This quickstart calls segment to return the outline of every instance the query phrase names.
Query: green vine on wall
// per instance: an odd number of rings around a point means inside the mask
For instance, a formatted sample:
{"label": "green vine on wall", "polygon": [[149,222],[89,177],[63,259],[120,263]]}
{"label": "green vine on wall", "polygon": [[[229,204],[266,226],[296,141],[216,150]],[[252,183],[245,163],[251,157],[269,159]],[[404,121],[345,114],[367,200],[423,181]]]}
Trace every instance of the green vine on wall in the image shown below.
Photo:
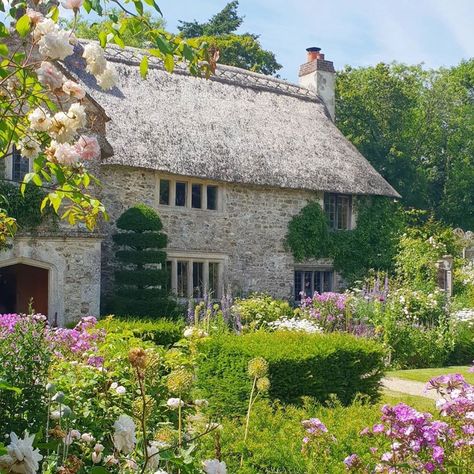
{"label": "green vine on wall", "polygon": [[50,218],[54,219],[53,214],[47,209],[42,213],[40,209],[41,204],[46,194],[43,190],[32,184],[27,185],[24,194],[21,193],[18,185],[4,181],[0,181],[0,208],[4,209],[9,216],[15,218],[19,230],[30,231],[35,230],[46,218]]}
{"label": "green vine on wall", "polygon": [[310,202],[290,221],[285,242],[286,249],[291,251],[296,261],[300,262],[309,259],[329,258],[333,259],[335,270],[339,272],[349,284],[364,277],[370,269],[394,272],[394,258],[397,252],[397,245],[405,225],[405,220],[401,206],[392,200],[382,197],[358,197],[355,203],[357,211],[357,225],[354,230],[342,231],[335,231],[330,229],[326,215],[318,202]]}

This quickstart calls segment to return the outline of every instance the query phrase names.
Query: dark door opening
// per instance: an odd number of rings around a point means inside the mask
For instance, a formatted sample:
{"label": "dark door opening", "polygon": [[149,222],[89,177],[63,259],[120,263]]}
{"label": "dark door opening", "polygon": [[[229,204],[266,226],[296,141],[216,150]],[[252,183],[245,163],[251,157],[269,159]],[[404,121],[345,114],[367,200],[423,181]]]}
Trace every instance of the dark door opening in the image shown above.
{"label": "dark door opening", "polygon": [[49,270],[24,264],[16,264],[6,267],[0,268],[0,313],[28,313],[30,302],[35,312],[47,315],[48,311]]}

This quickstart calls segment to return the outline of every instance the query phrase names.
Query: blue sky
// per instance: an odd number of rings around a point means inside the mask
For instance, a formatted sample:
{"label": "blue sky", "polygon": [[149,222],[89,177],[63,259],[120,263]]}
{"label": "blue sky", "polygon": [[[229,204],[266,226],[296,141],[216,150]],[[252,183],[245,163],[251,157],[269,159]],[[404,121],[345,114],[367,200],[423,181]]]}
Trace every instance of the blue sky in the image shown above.
{"label": "blue sky", "polygon": [[[474,0],[294,0],[240,0],[240,13],[246,17],[241,30],[260,34],[262,46],[273,51],[284,68],[279,72],[283,78],[296,82],[298,67],[306,58],[305,48],[309,46],[320,46],[328,59],[334,61],[336,69],[345,65],[358,66],[371,65],[381,61],[390,62],[394,60],[411,64],[422,63],[429,67],[456,65],[462,58],[474,57]],[[158,0],[170,31],[175,31],[179,19],[203,21],[224,7],[227,0]]]}

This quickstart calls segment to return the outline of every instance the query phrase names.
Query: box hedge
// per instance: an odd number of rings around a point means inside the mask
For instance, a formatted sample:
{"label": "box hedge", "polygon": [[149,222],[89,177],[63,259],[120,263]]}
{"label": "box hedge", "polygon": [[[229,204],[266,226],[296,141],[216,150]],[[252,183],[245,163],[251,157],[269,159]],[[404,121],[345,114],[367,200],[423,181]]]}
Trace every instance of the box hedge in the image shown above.
{"label": "box hedge", "polygon": [[197,385],[201,396],[208,398],[216,416],[245,414],[251,383],[247,371],[248,361],[257,356],[262,356],[268,361],[271,386],[269,396],[284,403],[299,403],[304,396],[312,397],[321,402],[326,401],[332,394],[336,395],[343,404],[349,404],[358,393],[367,395],[373,400],[377,399],[380,382],[384,372],[384,362],[385,352],[381,345],[374,341],[345,334],[309,334],[280,331],[270,333],[262,331],[241,336],[225,336],[204,340],[200,344],[201,358],[198,369]]}
{"label": "box hedge", "polygon": [[110,333],[130,333],[134,336],[146,341],[150,341],[158,345],[167,347],[171,346],[182,338],[185,325],[183,320],[173,321],[165,319],[148,320],[128,318],[117,318],[109,316],[98,322],[98,327],[104,329]]}

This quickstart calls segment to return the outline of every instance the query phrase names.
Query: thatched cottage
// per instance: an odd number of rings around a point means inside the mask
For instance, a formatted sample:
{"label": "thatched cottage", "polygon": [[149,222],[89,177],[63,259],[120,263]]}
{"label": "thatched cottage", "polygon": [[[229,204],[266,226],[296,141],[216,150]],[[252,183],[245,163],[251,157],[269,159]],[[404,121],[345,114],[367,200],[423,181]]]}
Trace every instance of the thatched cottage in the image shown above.
{"label": "thatched cottage", "polygon": [[[319,200],[335,229],[349,229],[356,225],[354,201],[361,195],[399,196],[333,124],[335,110],[334,92],[335,74],[333,63],[324,59],[318,48],[309,48],[307,62],[301,66],[299,86],[275,78],[221,65],[209,80],[190,76],[183,68],[169,75],[156,60],[150,59],[149,76],[144,81],[139,74],[140,50],[109,47],[106,58],[115,64],[119,75],[119,87],[107,92],[100,90],[85,70],[80,51],[68,60],[66,67],[70,74],[82,82],[88,90],[87,103],[92,117],[90,128],[100,136],[103,146],[101,162],[95,171],[104,185],[99,193],[110,215],[110,221],[93,234],[81,229],[42,230],[30,235],[18,235],[10,249],[0,253],[0,304],[6,311],[25,311],[29,297],[34,297],[36,309],[63,323],[85,314],[99,314],[100,295],[109,292],[113,281],[114,254],[111,238],[115,221],[125,209],[139,202],[147,203],[159,212],[169,237],[168,264],[171,290],[180,298],[198,297],[209,291],[218,299],[227,287],[235,294],[264,291],[278,297],[297,297],[300,291],[312,292],[337,289],[338,278],[328,260],[297,263],[283,245],[288,223],[310,200]],[[15,154],[6,164],[6,178],[20,181],[28,169],[28,162]]]}

